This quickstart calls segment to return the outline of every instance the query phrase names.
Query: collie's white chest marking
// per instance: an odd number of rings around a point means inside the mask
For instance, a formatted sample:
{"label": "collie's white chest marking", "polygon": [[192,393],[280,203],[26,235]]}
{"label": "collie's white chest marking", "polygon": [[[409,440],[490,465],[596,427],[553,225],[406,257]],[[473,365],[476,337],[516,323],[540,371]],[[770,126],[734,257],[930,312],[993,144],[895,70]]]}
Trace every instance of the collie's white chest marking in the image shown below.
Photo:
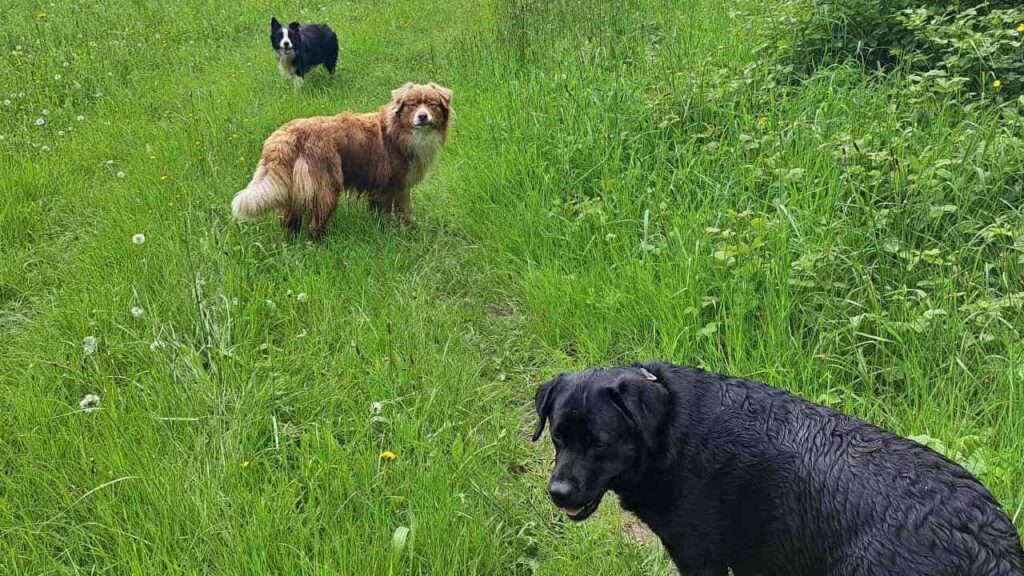
{"label": "collie's white chest marking", "polygon": [[294,51],[287,51],[278,49],[276,52],[277,54],[277,61],[280,72],[285,76],[294,76],[296,69],[294,62]]}
{"label": "collie's white chest marking", "polygon": [[410,188],[418,184],[425,177],[426,173],[436,160],[442,148],[443,142],[441,135],[438,131],[431,129],[420,129],[413,132],[409,141],[409,145],[412,161],[405,182],[406,187]]}

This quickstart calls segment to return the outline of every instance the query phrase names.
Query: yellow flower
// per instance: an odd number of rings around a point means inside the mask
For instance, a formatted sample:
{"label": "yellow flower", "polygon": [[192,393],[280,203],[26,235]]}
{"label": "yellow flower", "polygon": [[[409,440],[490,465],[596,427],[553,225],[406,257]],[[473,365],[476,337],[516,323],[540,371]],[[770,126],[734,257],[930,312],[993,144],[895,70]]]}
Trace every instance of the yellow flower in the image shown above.
{"label": "yellow flower", "polygon": [[997,90],[1001,88],[1002,84],[1001,80],[997,79],[992,82],[993,89],[997,89]]}
{"label": "yellow flower", "polygon": [[156,156],[155,155],[151,155],[149,158],[152,160],[155,160],[156,158]]}
{"label": "yellow flower", "polygon": [[160,175],[160,180],[166,180],[168,177],[166,175],[162,175],[161,177]]}
{"label": "yellow flower", "polygon": [[48,16],[48,14],[44,12],[41,12],[37,14],[37,19],[41,21],[46,19]]}
{"label": "yellow flower", "polygon": [[33,369],[36,365],[34,362],[30,362],[28,366],[29,369]]}
{"label": "yellow flower", "polygon": [[1024,23],[1020,23],[1016,28],[1016,31],[1019,33],[1024,33]]}
{"label": "yellow flower", "polygon": [[757,125],[762,128],[766,126],[767,123],[767,119],[763,117],[759,117],[757,121]]}
{"label": "yellow flower", "polygon": [[390,460],[394,460],[397,456],[396,453],[393,452],[389,450],[384,451],[380,453],[380,458],[390,461]]}
{"label": "yellow flower", "polygon": [[246,460],[248,461],[243,461],[241,464],[241,468],[243,469],[247,468],[250,464],[250,461]]}

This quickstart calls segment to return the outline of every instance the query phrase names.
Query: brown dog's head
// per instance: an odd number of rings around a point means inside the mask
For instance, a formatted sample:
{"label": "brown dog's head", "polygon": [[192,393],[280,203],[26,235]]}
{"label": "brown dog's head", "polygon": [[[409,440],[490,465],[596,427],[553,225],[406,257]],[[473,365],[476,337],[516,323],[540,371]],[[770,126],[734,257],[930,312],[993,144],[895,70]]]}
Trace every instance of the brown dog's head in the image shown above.
{"label": "brown dog's head", "polygon": [[442,133],[446,132],[452,113],[451,103],[452,97],[452,90],[434,83],[423,85],[408,83],[392,91],[392,102],[390,106],[394,124],[405,130],[435,130]]}

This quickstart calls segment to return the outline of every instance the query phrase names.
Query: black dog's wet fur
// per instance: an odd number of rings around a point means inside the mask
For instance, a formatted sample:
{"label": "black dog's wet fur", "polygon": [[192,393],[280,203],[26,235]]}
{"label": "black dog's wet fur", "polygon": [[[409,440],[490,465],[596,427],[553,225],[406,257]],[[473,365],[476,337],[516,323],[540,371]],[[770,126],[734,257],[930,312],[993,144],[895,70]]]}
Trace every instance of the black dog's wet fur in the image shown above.
{"label": "black dog's wet fur", "polygon": [[635,513],[658,535],[683,576],[726,576],[728,566],[738,576],[1024,576],[1024,553],[1013,525],[987,490],[963,468],[931,450],[866,423],[760,383],[667,364],[651,363],[629,367],[564,374],[537,389],[538,438],[548,418],[557,451],[551,497],[561,508],[581,508],[610,489],[618,493],[622,507]]}
{"label": "black dog's wet fur", "polygon": [[[295,75],[301,78],[311,69],[318,65],[323,65],[328,72],[333,74],[335,70],[338,56],[338,41],[335,32],[328,26],[324,24],[315,24],[301,25],[297,22],[291,22],[288,26],[290,39],[293,45],[294,57]],[[283,27],[276,18],[272,18],[270,38],[272,49],[277,50],[282,36],[281,31]]]}

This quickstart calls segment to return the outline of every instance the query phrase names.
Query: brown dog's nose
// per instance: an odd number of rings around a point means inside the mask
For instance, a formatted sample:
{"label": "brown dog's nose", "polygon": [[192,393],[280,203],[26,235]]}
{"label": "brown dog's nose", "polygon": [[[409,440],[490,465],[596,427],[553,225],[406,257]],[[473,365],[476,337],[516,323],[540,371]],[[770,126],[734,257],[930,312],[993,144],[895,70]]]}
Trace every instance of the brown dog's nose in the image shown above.
{"label": "brown dog's nose", "polygon": [[426,112],[422,111],[417,114],[417,120],[422,123],[427,121],[428,119],[428,115]]}
{"label": "brown dog's nose", "polygon": [[561,506],[566,504],[570,497],[572,490],[571,485],[567,482],[559,480],[551,480],[548,488],[551,499],[556,505]]}

